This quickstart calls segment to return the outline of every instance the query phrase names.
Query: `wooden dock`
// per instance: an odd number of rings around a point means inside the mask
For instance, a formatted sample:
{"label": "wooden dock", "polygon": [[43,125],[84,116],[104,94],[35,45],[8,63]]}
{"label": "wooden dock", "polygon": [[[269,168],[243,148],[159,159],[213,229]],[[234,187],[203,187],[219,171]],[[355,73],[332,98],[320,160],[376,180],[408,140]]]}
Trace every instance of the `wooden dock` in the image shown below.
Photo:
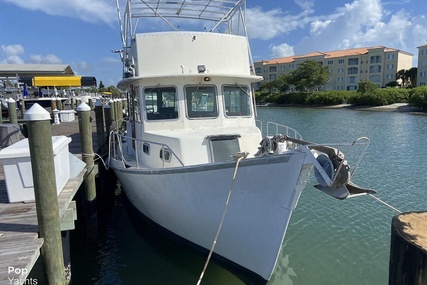
{"label": "wooden dock", "polygon": [[[8,203],[5,180],[2,165],[0,165],[0,285],[13,284],[28,284],[27,277],[38,258],[40,254],[40,249],[44,240],[38,237],[38,228],[36,212],[36,206],[34,202],[20,203]],[[83,180],[86,169],[84,169],[76,177],[69,180],[61,192],[58,197],[59,207],[59,214],[62,220],[68,218],[71,212],[69,207],[76,207],[72,201]],[[71,137],[72,141],[69,145],[69,151],[76,155],[81,155],[78,119],[74,120],[75,121],[62,123],[57,125],[52,125],[52,135],[55,136],[63,135]],[[95,123],[93,120],[92,125],[92,134],[94,145],[94,149],[96,149],[96,132]]]}

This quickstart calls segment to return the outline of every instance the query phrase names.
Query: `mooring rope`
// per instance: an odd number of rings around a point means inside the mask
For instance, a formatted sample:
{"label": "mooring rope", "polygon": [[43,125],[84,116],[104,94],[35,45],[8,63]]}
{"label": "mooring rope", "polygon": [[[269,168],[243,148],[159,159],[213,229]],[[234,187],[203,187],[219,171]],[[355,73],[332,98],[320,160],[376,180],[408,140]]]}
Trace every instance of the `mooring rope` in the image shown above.
{"label": "mooring rope", "polygon": [[384,205],[399,213],[402,213],[402,211],[401,211],[387,203],[381,200],[380,198],[376,197],[372,194],[366,194],[369,196],[375,199]]}
{"label": "mooring rope", "polygon": [[225,206],[220,223],[211,248],[206,261],[204,267],[198,280],[197,285],[200,285],[208,265],[217,242],[219,235],[221,231],[222,227],[228,208],[229,202],[232,192],[240,161],[245,158],[247,157],[248,153],[247,152],[243,152],[235,155],[234,158],[237,160],[232,181],[230,185],[230,187],[228,195]]}

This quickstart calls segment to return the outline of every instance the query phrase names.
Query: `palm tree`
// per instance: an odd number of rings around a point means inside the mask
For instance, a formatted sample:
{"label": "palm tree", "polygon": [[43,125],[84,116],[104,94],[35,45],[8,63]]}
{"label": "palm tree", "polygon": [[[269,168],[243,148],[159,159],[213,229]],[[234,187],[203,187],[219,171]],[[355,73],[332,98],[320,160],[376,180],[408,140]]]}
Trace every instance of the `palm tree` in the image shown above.
{"label": "palm tree", "polygon": [[402,82],[401,87],[405,87],[405,83],[407,78],[406,76],[406,72],[408,72],[404,69],[399,70],[396,74],[396,81],[401,80]]}

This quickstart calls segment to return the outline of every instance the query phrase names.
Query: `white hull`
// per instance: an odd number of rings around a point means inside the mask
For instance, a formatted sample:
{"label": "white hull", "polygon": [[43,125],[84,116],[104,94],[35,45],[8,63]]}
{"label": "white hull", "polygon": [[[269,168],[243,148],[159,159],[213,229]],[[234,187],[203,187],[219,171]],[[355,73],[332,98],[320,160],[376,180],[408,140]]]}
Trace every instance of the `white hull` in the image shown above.
{"label": "white hull", "polygon": [[[240,163],[227,214],[214,253],[259,276],[264,280],[268,280],[274,269],[291,214],[305,185],[312,167],[304,164],[305,153],[285,155],[244,160]],[[229,163],[169,169],[148,170],[122,167],[122,162],[112,160],[111,164],[130,201],[143,215],[162,227],[188,241],[209,250],[211,247],[223,213],[234,171],[235,163]]]}

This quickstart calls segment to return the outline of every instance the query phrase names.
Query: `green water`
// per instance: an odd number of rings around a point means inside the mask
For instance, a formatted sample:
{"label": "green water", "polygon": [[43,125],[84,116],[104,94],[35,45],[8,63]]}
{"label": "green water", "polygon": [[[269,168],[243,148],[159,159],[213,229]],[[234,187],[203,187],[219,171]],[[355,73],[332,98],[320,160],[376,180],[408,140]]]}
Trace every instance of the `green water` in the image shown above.
{"label": "green water", "polygon": [[[343,284],[347,285],[376,284],[388,284],[388,267],[391,219],[397,213],[368,196],[354,198],[343,201],[335,200],[312,187],[314,180],[305,189],[290,223],[277,269],[269,284],[282,285]],[[376,112],[303,108],[263,108],[258,108],[258,118],[263,121],[275,121],[297,129],[305,139],[321,143],[350,143],[361,135],[371,138],[371,144],[355,175],[353,181],[362,186],[375,189],[378,197],[402,211],[420,211],[427,210],[426,194],[427,190],[427,117],[404,113]],[[93,245],[80,244],[74,237],[72,249],[73,284],[196,284],[205,262],[205,258],[172,242],[141,221],[129,207],[129,203],[121,192],[117,190],[111,205],[107,211],[101,212],[100,234],[98,242]],[[237,277],[213,263],[210,263],[202,284],[243,284]]]}

